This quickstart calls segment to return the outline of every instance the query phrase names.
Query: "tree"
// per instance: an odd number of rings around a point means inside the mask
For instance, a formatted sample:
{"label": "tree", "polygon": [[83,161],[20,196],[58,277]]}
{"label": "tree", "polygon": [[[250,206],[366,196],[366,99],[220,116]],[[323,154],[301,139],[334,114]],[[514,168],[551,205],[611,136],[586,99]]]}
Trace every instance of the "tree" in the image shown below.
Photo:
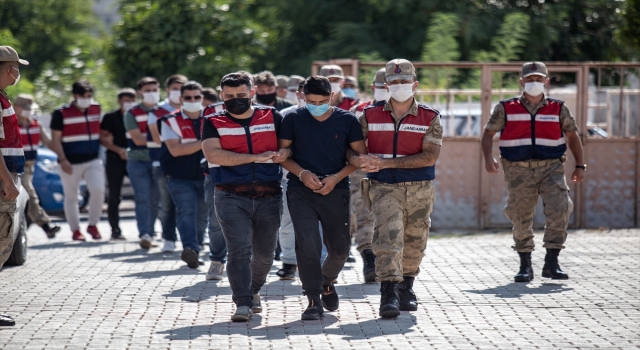
{"label": "tree", "polygon": [[242,69],[249,70],[257,57],[263,53],[269,33],[247,16],[246,11],[248,0],[217,1],[203,0],[167,0],[147,1],[129,0],[123,2],[121,7],[122,21],[114,27],[114,39],[109,49],[108,67],[116,83],[125,86],[135,86],[135,81],[144,76],[153,76],[162,80],[173,73],[181,73],[206,85],[217,85],[224,74]]}
{"label": "tree", "polygon": [[[459,33],[459,20],[456,14],[450,13],[438,13],[434,14],[432,23],[427,30],[426,39],[423,49],[421,60],[427,62],[452,62],[457,61],[460,57],[459,44],[455,36]],[[423,87],[442,88],[449,86],[449,81],[453,75],[458,75],[455,69],[436,70],[432,69],[423,69],[420,74],[420,78]]]}
{"label": "tree", "polygon": [[623,21],[616,34],[617,40],[623,44],[627,45],[631,51],[635,53],[634,58],[638,59],[638,54],[640,51],[640,0],[627,0],[621,11]]}

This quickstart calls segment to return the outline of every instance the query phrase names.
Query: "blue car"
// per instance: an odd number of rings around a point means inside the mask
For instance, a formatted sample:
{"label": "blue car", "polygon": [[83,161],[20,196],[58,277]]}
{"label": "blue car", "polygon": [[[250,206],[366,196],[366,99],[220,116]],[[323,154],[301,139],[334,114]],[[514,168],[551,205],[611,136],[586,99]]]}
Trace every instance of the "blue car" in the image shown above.
{"label": "blue car", "polygon": [[[33,184],[39,197],[40,203],[44,210],[50,214],[59,214],[63,212],[64,193],[60,177],[57,171],[59,167],[56,154],[52,151],[46,148],[39,148],[34,171]],[[85,182],[80,182],[79,207],[82,210],[88,203],[89,194]]]}

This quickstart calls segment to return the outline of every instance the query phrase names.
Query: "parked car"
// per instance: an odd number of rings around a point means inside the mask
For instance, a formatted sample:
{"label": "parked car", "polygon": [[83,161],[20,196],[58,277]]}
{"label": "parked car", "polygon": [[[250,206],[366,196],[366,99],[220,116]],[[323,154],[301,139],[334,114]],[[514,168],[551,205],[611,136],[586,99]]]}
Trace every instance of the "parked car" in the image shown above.
{"label": "parked car", "polygon": [[27,215],[28,195],[25,189],[20,185],[20,193],[17,199],[17,206],[14,215],[12,234],[14,239],[14,243],[12,252],[5,264],[7,266],[19,266],[24,264],[27,259]]}
{"label": "parked car", "polygon": [[[57,159],[57,155],[52,151],[41,146],[38,151],[34,173],[33,184],[38,195],[41,205],[46,212],[52,214],[58,214],[63,212],[64,194],[60,177],[58,173],[59,165]],[[80,210],[85,208],[88,204],[89,194],[85,182],[80,182],[80,192],[78,200]]]}

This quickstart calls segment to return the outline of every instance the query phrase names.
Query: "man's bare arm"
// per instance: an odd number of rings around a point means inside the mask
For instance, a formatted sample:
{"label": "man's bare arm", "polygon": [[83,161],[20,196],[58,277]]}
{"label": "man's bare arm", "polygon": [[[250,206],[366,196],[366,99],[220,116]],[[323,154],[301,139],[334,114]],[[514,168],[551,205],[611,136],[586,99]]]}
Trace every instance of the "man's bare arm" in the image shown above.
{"label": "man's bare arm", "polygon": [[170,139],[165,141],[165,144],[173,157],[185,156],[193,154],[201,150],[202,146],[200,141],[196,141],[182,144],[179,139]]}
{"label": "man's bare arm", "polygon": [[204,155],[209,163],[225,166],[234,166],[252,163],[255,162],[264,162],[272,158],[278,154],[277,152],[266,152],[259,154],[246,154],[223,150],[221,147],[220,139],[216,138],[210,138],[203,141],[201,145]]}
{"label": "man's bare arm", "polygon": [[410,169],[431,166],[435,165],[440,153],[440,146],[429,142],[423,142],[421,152],[417,154],[404,157],[394,158],[386,158],[380,159],[380,169],[395,168],[399,168]]}
{"label": "man's bare arm", "polygon": [[485,162],[485,169],[490,173],[499,173],[499,167],[497,162],[494,158],[492,153],[493,149],[493,138],[496,133],[496,131],[485,129],[482,138],[481,143],[482,151],[484,156]]}
{"label": "man's bare arm", "polygon": [[157,126],[155,123],[151,123],[147,126],[148,128],[148,132],[150,132],[152,137],[153,142],[158,143],[156,144],[161,144],[161,139],[159,131]]}
{"label": "man's bare arm", "polygon": [[141,133],[140,129],[132,129],[127,131],[131,137],[132,141],[138,146],[145,146],[147,145],[147,141],[146,136]]}

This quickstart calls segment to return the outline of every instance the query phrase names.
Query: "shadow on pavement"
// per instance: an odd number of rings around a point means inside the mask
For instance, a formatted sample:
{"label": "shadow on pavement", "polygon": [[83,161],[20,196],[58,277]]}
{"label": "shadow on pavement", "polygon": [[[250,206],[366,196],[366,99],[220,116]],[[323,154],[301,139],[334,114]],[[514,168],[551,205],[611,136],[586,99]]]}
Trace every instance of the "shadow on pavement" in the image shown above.
{"label": "shadow on pavement", "polygon": [[326,328],[338,322],[338,318],[326,312],[324,317],[319,321],[295,321],[278,325],[262,326],[262,316],[256,313],[248,323],[221,322],[211,325],[189,326],[158,332],[158,334],[166,334],[166,339],[173,340],[190,340],[215,335],[221,335],[225,336],[238,335],[250,337],[253,341],[260,340],[267,341],[271,340],[284,339],[297,336],[309,336],[325,334],[342,336],[344,340],[370,339],[385,336],[410,333],[414,331],[411,327],[416,326],[416,319],[413,315],[406,318],[404,314],[394,320],[379,319],[369,320],[357,323],[345,324],[335,328]]}
{"label": "shadow on pavement", "polygon": [[513,282],[504,286],[499,286],[482,290],[463,290],[466,292],[477,294],[492,294],[500,298],[518,298],[524,295],[547,294],[552,294],[565,292],[573,290],[573,288],[568,288],[559,283],[546,283],[533,287],[526,283],[521,283]]}
{"label": "shadow on pavement", "polygon": [[224,295],[229,296],[232,294],[230,287],[220,287],[216,284],[221,281],[202,281],[193,285],[174,290],[169,294],[164,294],[163,297],[181,298],[186,302],[198,302],[210,299],[215,296]]}
{"label": "shadow on pavement", "polygon": [[197,275],[202,272],[204,279],[204,272],[197,269],[190,269],[185,265],[178,269],[172,270],[167,270],[147,271],[129,274],[130,275],[124,275],[121,277],[125,277],[141,279],[146,279],[161,278],[171,276],[183,276],[181,275],[190,276]]}
{"label": "shadow on pavement", "polygon": [[[141,248],[133,251],[125,252],[111,253],[107,253],[99,254],[91,256],[91,258],[101,259],[108,260],[115,260],[119,262],[136,263],[143,263],[151,261],[157,261],[180,260],[180,252],[166,253],[158,252],[150,253],[146,250]],[[125,258],[127,259],[120,259]]]}
{"label": "shadow on pavement", "polygon": [[95,241],[77,242],[71,241],[73,242],[59,242],[47,244],[41,244],[27,247],[30,250],[41,250],[63,248],[87,248],[105,245],[113,243],[106,241]]}

